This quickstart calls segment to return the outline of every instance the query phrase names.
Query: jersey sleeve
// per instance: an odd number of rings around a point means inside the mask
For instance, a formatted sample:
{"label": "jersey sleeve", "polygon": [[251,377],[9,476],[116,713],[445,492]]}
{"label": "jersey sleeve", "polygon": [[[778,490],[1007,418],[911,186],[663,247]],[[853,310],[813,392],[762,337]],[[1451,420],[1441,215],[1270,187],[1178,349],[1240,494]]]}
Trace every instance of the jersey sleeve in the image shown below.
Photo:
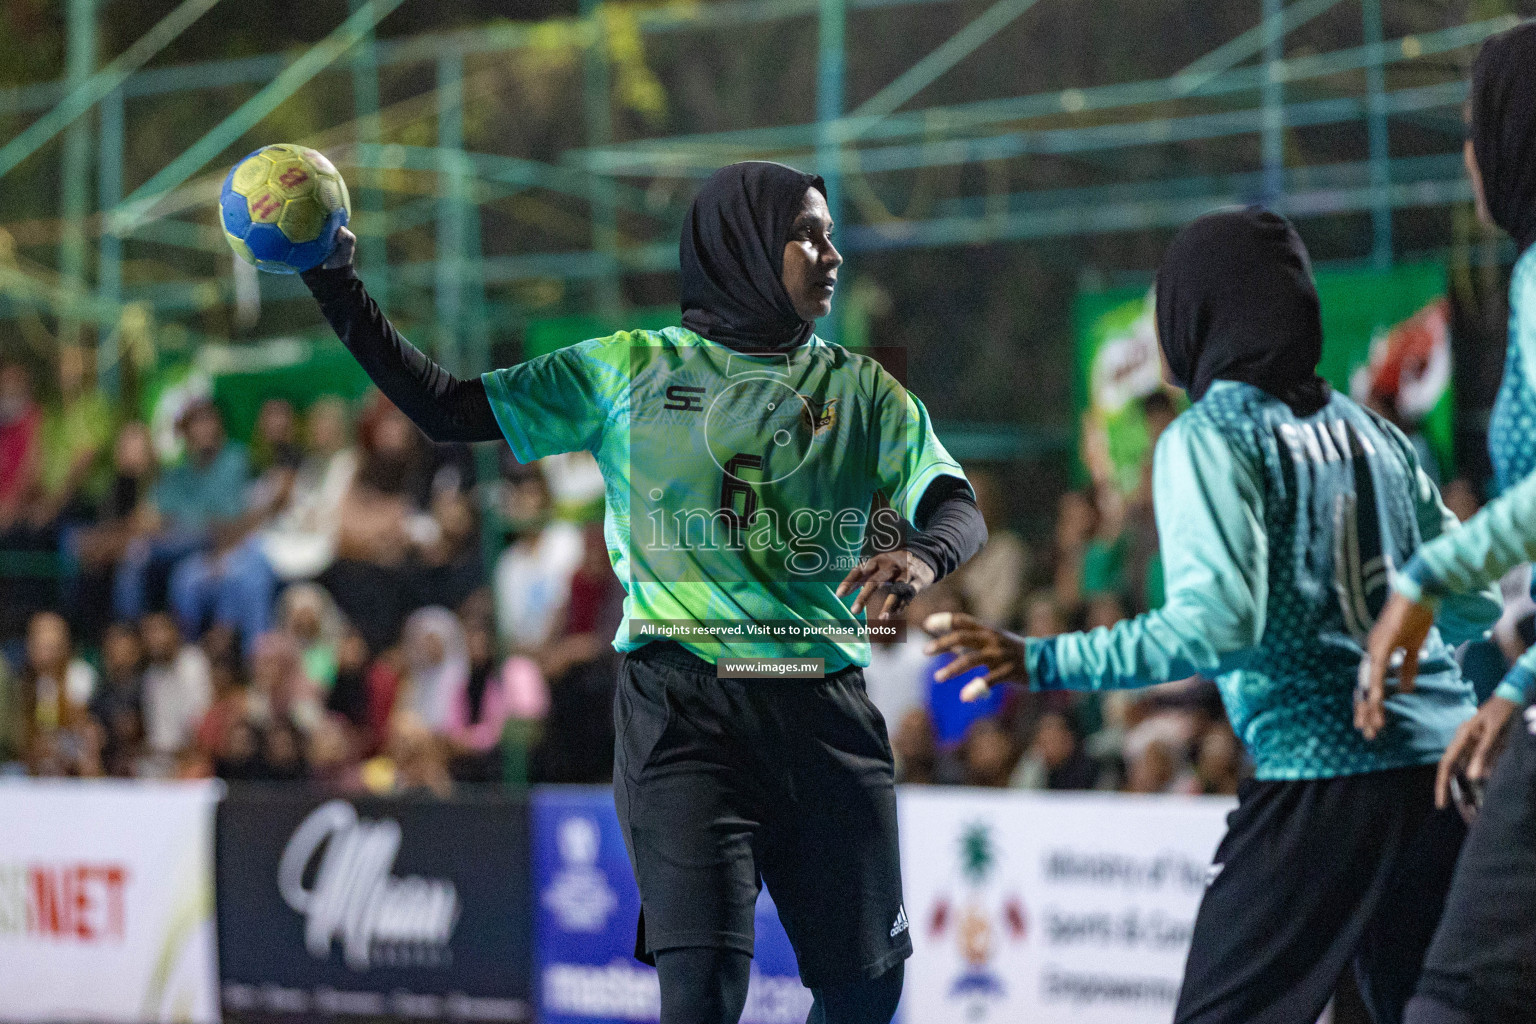
{"label": "jersey sleeve", "polygon": [[1163,433],[1154,456],[1153,486],[1155,514],[1165,572],[1167,599],[1163,607],[1109,627],[1026,642],[1026,656],[1033,689],[1113,689],[1150,685],[1199,675],[1214,676],[1240,666],[1240,656],[1257,643],[1263,632],[1266,613],[1268,552],[1260,477],[1213,425],[1186,412]]}
{"label": "jersey sleeve", "polygon": [[875,475],[879,487],[902,517],[915,525],[917,508],[930,484],[938,477],[947,475],[966,480],[964,472],[937,437],[926,409],[918,398],[904,388],[886,370],[880,369],[877,377],[874,415],[877,434]]}
{"label": "jersey sleeve", "polygon": [[614,343],[614,339],[595,339],[573,345],[504,369],[488,372],[482,378],[494,415],[515,456],[524,464],[550,455],[598,448],[605,425],[627,393],[627,346]]}
{"label": "jersey sleeve", "polygon": [[1436,604],[1453,595],[1466,594],[1497,583],[1511,568],[1536,559],[1536,474],[1503,493],[1457,529],[1444,531],[1424,545],[1394,579],[1394,589],[1413,600]]}

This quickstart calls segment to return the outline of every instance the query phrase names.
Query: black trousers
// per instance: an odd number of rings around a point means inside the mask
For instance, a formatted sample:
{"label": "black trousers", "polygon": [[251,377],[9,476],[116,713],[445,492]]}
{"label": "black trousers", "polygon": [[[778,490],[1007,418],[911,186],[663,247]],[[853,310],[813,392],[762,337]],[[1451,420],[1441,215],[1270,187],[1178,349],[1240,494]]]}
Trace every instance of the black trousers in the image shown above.
{"label": "black trousers", "polygon": [[1436,811],[1433,806],[1434,765],[1321,780],[1245,783],[1212,867],[1213,875],[1199,909],[1175,1019],[1178,1024],[1315,1024],[1344,970],[1353,964],[1362,998],[1377,1024],[1398,1024],[1417,983],[1424,955],[1438,924],[1465,828],[1455,810]]}
{"label": "black trousers", "polygon": [[1427,955],[1419,992],[1492,1024],[1536,1021],[1536,734],[1536,709],[1529,709],[1511,721],[1506,747],[1496,767],[1480,811],[1458,863],[1441,924]]}
{"label": "black trousers", "polygon": [[648,960],[659,951],[689,947],[729,948],[752,953],[758,886],[766,882],[796,954],[802,979],[812,989],[879,977],[912,954],[902,899],[892,755],[883,721],[865,693],[862,673],[852,667],[819,680],[717,679],[714,667],[673,642],[654,642],[624,657],[615,701],[615,798],[643,903],[636,955]]}

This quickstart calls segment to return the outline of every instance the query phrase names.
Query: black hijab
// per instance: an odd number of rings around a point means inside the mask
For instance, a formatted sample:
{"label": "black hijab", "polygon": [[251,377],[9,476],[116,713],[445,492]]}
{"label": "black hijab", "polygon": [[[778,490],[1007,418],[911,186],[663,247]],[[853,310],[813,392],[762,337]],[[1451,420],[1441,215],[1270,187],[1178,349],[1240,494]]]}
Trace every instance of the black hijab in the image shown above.
{"label": "black hijab", "polygon": [[1472,116],[1471,135],[1489,209],[1496,223],[1513,237],[1522,251],[1536,243],[1536,22],[1532,20],[1490,38],[1482,45],[1474,66],[1471,89]]}
{"label": "black hijab", "polygon": [[1299,416],[1311,415],[1329,402],[1330,388],[1314,371],[1323,353],[1319,302],[1306,249],[1291,224],[1279,215],[1257,208],[1217,212],[1197,219],[1174,239],[1163,259],[1156,282],[1156,315],[1160,342],[1176,384],[1197,402],[1218,378],[1251,384],[1286,403]]}
{"label": "black hijab", "polygon": [[693,202],[683,226],[680,243],[682,325],[704,337],[739,351],[787,351],[810,339],[815,325],[799,318],[782,283],[783,250],[809,187],[827,193],[822,178],[775,163],[751,160],[722,167],[707,180]]}

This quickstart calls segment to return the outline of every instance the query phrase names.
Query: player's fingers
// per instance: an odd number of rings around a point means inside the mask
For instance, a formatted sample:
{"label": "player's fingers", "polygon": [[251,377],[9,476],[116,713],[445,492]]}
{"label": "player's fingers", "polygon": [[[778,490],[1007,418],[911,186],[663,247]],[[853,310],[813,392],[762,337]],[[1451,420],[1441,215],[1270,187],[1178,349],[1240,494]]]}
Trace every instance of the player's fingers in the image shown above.
{"label": "player's fingers", "polygon": [[905,596],[902,591],[895,588],[888,590],[877,617],[882,620],[886,619],[898,611],[905,603]]}
{"label": "player's fingers", "polygon": [[970,682],[963,687],[960,695],[962,702],[969,703],[983,699],[989,695],[991,688],[984,680],[978,679]]}
{"label": "player's fingers", "polygon": [[866,580],[874,571],[876,564],[874,560],[870,559],[859,563],[845,576],[836,589],[836,596],[840,598],[852,593],[855,588]]}
{"label": "player's fingers", "polygon": [[1501,737],[1498,731],[1492,728],[1483,728],[1473,749],[1467,768],[1467,777],[1473,780],[1485,780],[1491,773],[1491,769]]}
{"label": "player's fingers", "polygon": [[949,633],[954,629],[955,612],[936,612],[926,617],[923,622],[923,630],[933,636],[938,637]]}
{"label": "player's fingers", "polygon": [[851,613],[856,615],[864,609],[870,599],[878,589],[878,583],[872,580],[863,584],[850,609]]}
{"label": "player's fingers", "polygon": [[1419,645],[1409,645],[1404,651],[1404,657],[1398,673],[1398,693],[1411,693],[1415,689],[1420,650]]}
{"label": "player's fingers", "polygon": [[1369,741],[1376,738],[1384,724],[1385,717],[1383,708],[1385,687],[1384,674],[1380,667],[1383,662],[1369,656],[1362,665],[1360,683],[1354,709],[1355,728]]}
{"label": "player's fingers", "polygon": [[924,649],[925,654],[934,655],[961,648],[976,648],[987,642],[989,635],[983,631],[974,629],[955,629],[929,642]]}
{"label": "player's fingers", "polygon": [[1464,724],[1457,730],[1442,757],[1438,766],[1436,782],[1436,806],[1442,809],[1447,806],[1450,798],[1450,780],[1465,758],[1467,747],[1475,738],[1475,719]]}
{"label": "player's fingers", "polygon": [[883,584],[893,582],[893,577],[899,574],[899,568],[886,563],[875,563],[868,575],[859,596],[851,608],[851,612],[856,614],[866,606]]}
{"label": "player's fingers", "polygon": [[1018,667],[1014,662],[1010,661],[1004,663],[989,671],[982,679],[990,686],[995,686],[1010,680],[1017,674]]}
{"label": "player's fingers", "polygon": [[975,650],[968,650],[958,655],[950,662],[937,671],[934,676],[935,681],[941,682],[948,681],[986,663],[982,652]]}

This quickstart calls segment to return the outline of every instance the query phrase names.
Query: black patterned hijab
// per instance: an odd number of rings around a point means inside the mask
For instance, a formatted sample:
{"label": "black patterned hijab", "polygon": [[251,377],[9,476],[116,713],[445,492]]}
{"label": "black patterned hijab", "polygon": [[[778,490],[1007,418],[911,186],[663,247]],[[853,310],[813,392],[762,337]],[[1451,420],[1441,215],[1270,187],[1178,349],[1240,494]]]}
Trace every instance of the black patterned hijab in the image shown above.
{"label": "black patterned hijab", "polygon": [[682,325],[702,336],[739,351],[787,351],[810,339],[815,325],[799,317],[782,283],[783,250],[809,187],[825,193],[823,179],[774,162],[750,161],[723,166],[706,181],[690,207],[680,239]]}
{"label": "black patterned hijab", "polygon": [[1196,220],[1177,235],[1165,254],[1156,282],[1156,312],[1159,340],[1175,382],[1197,402],[1218,378],[1249,383],[1286,403],[1299,416],[1311,415],[1329,402],[1330,388],[1314,371],[1322,356],[1322,332],[1319,302],[1306,249],[1291,224],[1280,215],[1257,208],[1212,213]]}

